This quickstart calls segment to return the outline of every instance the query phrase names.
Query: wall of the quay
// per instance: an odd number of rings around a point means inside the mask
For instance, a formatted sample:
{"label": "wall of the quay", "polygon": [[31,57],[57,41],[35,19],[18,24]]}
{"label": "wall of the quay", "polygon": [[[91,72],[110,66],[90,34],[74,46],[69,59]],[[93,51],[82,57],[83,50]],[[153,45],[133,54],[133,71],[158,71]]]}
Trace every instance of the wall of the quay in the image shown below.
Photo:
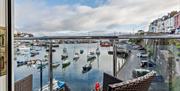
{"label": "wall of the quay", "polygon": [[32,88],[33,88],[32,85],[33,87],[32,82],[33,77],[34,76],[30,75],[26,77],[25,78],[20,80],[16,82],[15,83],[15,90],[13,91],[33,91]]}

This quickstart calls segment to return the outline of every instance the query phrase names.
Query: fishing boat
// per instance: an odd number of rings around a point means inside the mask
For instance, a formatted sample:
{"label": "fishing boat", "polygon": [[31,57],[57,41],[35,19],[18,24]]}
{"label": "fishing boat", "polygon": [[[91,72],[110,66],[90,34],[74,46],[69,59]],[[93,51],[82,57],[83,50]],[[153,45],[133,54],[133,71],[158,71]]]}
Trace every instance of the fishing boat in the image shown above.
{"label": "fishing boat", "polygon": [[80,50],[80,54],[83,54],[84,50]]}
{"label": "fishing boat", "polygon": [[82,74],[83,73],[85,73],[91,70],[92,68],[92,67],[91,63],[87,64],[81,68],[83,68]]}
{"label": "fishing boat", "polygon": [[79,53],[75,53],[73,60],[77,60],[76,61],[80,58]]}
{"label": "fishing boat", "polygon": [[98,47],[96,50],[96,55],[100,55],[100,51]]}
{"label": "fishing boat", "polygon": [[100,42],[100,46],[103,47],[109,47],[113,45],[109,42],[107,41],[106,41],[104,42]]}
{"label": "fishing boat", "polygon": [[[53,88],[52,86],[53,90],[54,91],[65,91],[65,82],[61,81],[60,81],[53,79]],[[47,84],[42,87],[42,91],[50,91],[50,86],[48,81],[48,84]],[[40,89],[37,91],[41,91],[41,87]]]}
{"label": "fishing boat", "polygon": [[96,57],[96,56],[94,52],[90,52],[87,56],[87,61],[91,61],[97,58]]}
{"label": "fishing boat", "polygon": [[70,65],[70,61],[68,60],[64,60],[62,63],[62,68],[65,68]]}

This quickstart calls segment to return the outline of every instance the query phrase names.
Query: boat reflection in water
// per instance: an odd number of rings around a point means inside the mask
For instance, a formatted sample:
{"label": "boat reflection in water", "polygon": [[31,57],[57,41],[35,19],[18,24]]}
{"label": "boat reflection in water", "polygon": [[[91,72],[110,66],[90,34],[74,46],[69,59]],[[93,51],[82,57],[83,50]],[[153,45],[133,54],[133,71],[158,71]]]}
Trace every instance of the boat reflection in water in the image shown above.
{"label": "boat reflection in water", "polygon": [[[57,52],[53,52],[52,60],[53,72],[53,77],[57,79],[55,80],[64,81],[66,84],[67,82],[66,86],[73,91],[92,91],[92,87],[94,86],[95,81],[102,82],[103,71],[104,72],[106,72],[110,74],[113,74],[112,67],[112,61],[110,61],[113,57],[112,55],[108,55],[107,52],[113,48],[111,47],[99,47],[100,53],[99,57],[98,54],[98,49],[99,43],[97,44],[93,44],[89,43],[87,44],[76,44],[76,48],[75,45],[69,44],[59,44],[59,47],[53,48]],[[42,67],[43,71],[42,78],[42,82],[43,86],[47,84],[48,82],[48,72],[49,66],[48,68],[49,56],[49,52],[46,52],[47,49],[44,47],[33,47],[36,49],[38,48],[43,50],[38,51],[39,53],[40,54],[33,57],[31,57],[31,49],[27,55],[16,55],[17,59],[15,63],[14,69],[16,73],[15,76],[15,81],[20,80],[18,79],[23,79],[25,75],[32,74],[33,74],[33,91],[38,91],[40,88],[40,74],[38,73]],[[30,67],[22,64],[26,64],[24,62],[28,60],[28,61],[33,59],[38,59],[42,60],[42,62],[38,61],[36,62],[35,67]],[[61,56],[63,53],[68,54],[68,57],[62,60],[61,61]],[[79,58],[76,62],[73,58],[78,58],[78,54],[79,54]],[[16,66],[17,64],[22,65],[20,68]],[[63,48],[64,49],[64,53],[63,50]]]}

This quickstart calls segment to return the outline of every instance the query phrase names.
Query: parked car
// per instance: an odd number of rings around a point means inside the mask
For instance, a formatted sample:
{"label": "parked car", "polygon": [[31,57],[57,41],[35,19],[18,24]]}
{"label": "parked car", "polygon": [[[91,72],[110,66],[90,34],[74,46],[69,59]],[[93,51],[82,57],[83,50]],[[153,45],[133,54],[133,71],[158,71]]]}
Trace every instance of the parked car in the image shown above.
{"label": "parked car", "polygon": [[138,52],[137,57],[143,58],[147,58],[148,56],[148,54],[146,53],[139,53]]}
{"label": "parked car", "polygon": [[149,68],[154,67],[155,67],[156,64],[147,60],[143,60],[142,62],[141,60],[140,67],[144,68],[151,67]]}
{"label": "parked car", "polygon": [[142,69],[134,69],[132,72],[132,77],[135,78],[143,76],[150,72],[150,70]]}
{"label": "parked car", "polygon": [[135,49],[135,50],[140,48],[142,46],[137,45],[133,45],[133,49]]}

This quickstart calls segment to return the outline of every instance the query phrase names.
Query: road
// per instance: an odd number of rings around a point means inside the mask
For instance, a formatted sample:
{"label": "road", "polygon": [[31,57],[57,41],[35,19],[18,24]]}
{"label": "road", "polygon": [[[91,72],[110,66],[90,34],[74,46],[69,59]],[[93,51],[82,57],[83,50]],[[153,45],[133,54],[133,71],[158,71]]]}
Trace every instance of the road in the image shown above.
{"label": "road", "polygon": [[140,68],[139,63],[140,65],[140,59],[135,55],[139,52],[136,50],[132,50],[130,57],[126,60],[129,62],[126,62],[124,67],[117,73],[117,78],[118,78],[124,81],[132,79],[132,71],[136,68]]}
{"label": "road", "polygon": [[[137,68],[141,68],[140,67],[139,63],[140,65],[140,59],[135,55],[140,52],[136,50],[132,50],[132,52],[129,58],[123,68],[118,72],[117,77],[118,78],[121,80],[126,81],[132,79],[133,79],[132,76],[132,71]],[[162,82],[152,82],[150,86],[149,91],[168,91],[168,88],[166,83]],[[155,68],[152,69],[156,70]]]}

